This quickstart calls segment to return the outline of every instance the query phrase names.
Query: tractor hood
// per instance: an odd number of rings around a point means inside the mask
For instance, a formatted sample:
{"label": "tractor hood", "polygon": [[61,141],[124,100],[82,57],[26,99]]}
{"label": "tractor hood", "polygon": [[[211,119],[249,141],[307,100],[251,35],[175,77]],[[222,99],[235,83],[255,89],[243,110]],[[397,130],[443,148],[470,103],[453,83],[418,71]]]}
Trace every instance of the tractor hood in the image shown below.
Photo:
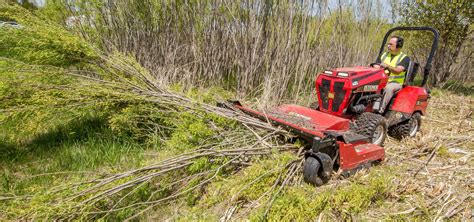
{"label": "tractor hood", "polygon": [[330,69],[326,70],[323,74],[330,76],[346,78],[358,76],[361,76],[372,73],[383,72],[383,70],[370,67],[356,66],[358,67],[346,67],[342,68]]}
{"label": "tractor hood", "polygon": [[378,69],[370,67],[365,67],[359,66],[357,67],[351,67],[331,69],[325,71],[319,75],[316,80],[316,88],[318,96],[318,101],[320,110],[326,113],[339,116],[343,116],[350,102],[351,102],[352,94],[361,92],[370,94],[373,93],[381,94],[382,89],[387,85],[388,78],[383,69]]}

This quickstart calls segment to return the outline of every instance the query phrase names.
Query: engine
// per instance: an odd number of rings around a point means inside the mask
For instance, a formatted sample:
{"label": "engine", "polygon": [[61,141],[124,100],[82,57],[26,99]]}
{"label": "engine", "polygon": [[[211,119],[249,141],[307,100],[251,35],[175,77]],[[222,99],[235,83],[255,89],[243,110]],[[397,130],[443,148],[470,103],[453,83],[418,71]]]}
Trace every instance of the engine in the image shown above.
{"label": "engine", "polygon": [[339,68],[325,71],[319,75],[316,80],[316,88],[318,96],[318,103],[320,111],[343,117],[349,118],[355,114],[372,111],[372,104],[381,97],[382,90],[387,84],[388,77],[383,70],[369,67],[353,67],[349,68]]}

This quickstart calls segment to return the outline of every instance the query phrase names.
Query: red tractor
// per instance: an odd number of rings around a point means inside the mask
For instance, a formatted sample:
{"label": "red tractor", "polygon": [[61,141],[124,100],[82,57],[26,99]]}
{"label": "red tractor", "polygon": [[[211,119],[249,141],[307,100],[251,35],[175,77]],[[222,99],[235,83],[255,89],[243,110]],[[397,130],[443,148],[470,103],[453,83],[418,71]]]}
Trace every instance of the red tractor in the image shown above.
{"label": "red tractor", "polygon": [[383,53],[388,37],[395,31],[431,31],[434,35],[432,46],[424,69],[424,74],[420,85],[416,87],[414,82],[419,64],[411,61],[406,74],[406,79],[402,89],[395,93],[383,114],[374,113],[374,108],[383,96],[383,91],[388,81],[388,76],[383,69],[378,69],[371,67],[356,67],[329,69],[318,75],[316,82],[316,89],[318,97],[318,102],[310,108],[294,105],[282,105],[265,112],[259,112],[243,106],[236,100],[229,106],[239,109],[248,114],[284,128],[294,133],[307,142],[307,148],[303,173],[306,182],[316,185],[321,185],[327,182],[333,172],[342,169],[343,175],[348,176],[362,168],[366,168],[376,162],[383,161],[385,152],[382,146],[387,135],[398,139],[415,136],[421,125],[421,115],[425,114],[428,103],[429,93],[424,87],[427,81],[433,57],[437,47],[439,35],[437,30],[429,27],[397,27],[388,31],[385,36],[378,57]]}

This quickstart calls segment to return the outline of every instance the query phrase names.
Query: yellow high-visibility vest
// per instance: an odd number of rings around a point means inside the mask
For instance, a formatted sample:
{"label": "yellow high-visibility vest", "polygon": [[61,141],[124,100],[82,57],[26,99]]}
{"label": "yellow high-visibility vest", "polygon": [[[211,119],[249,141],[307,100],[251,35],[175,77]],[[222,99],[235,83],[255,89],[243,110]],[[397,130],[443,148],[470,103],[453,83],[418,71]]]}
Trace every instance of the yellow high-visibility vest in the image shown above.
{"label": "yellow high-visibility vest", "polygon": [[[393,67],[397,67],[398,65],[406,56],[405,54],[401,52],[397,55],[396,55],[392,58],[393,55],[390,53],[384,52],[381,57],[381,62],[387,64],[388,64]],[[387,73],[389,74],[389,82],[396,82],[403,85],[405,78],[406,71],[404,71],[397,74],[391,72]]]}

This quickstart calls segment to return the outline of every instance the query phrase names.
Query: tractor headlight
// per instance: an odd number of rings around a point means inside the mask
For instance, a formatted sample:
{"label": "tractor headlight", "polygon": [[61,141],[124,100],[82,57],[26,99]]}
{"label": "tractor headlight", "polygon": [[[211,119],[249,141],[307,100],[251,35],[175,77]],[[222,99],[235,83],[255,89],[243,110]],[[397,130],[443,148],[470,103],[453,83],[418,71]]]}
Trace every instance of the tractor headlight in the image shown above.
{"label": "tractor headlight", "polygon": [[344,72],[340,72],[336,75],[342,77],[347,77],[350,75],[348,73]]}
{"label": "tractor headlight", "polygon": [[331,71],[327,70],[323,72],[325,73],[324,74],[328,75],[332,75],[334,73]]}

